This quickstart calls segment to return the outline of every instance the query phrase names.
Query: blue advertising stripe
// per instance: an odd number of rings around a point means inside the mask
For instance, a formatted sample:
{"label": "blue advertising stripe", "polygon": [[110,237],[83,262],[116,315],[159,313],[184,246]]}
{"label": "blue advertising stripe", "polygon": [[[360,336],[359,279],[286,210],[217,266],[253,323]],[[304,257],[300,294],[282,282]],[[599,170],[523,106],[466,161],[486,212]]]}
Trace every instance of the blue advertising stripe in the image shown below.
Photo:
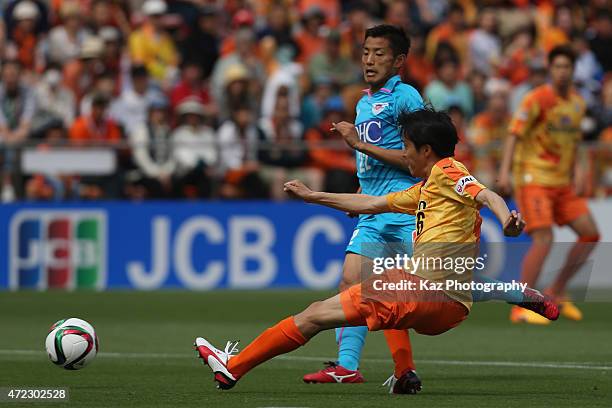
{"label": "blue advertising stripe", "polygon": [[[87,285],[93,288],[129,288],[138,289],[183,288],[201,290],[224,288],[256,289],[263,288],[335,288],[339,280],[345,248],[356,222],[337,211],[304,203],[238,202],[190,203],[150,202],[144,203],[107,202],[103,203],[74,203],[58,205],[29,203],[0,206],[0,256],[8,261],[0,266],[0,288],[9,288],[9,268],[19,266],[21,287],[35,287],[38,271],[54,262],[53,242],[47,242],[36,226],[57,216],[88,217],[94,214],[101,223],[94,236],[81,237],[75,236],[69,244],[74,255],[70,260],[74,268],[97,268],[97,281]],[[483,237],[487,239],[488,230],[500,232],[490,213],[483,211],[485,222]],[[518,273],[514,264],[510,269],[501,272],[506,279],[506,273]],[[91,242],[100,242],[100,252]]]}

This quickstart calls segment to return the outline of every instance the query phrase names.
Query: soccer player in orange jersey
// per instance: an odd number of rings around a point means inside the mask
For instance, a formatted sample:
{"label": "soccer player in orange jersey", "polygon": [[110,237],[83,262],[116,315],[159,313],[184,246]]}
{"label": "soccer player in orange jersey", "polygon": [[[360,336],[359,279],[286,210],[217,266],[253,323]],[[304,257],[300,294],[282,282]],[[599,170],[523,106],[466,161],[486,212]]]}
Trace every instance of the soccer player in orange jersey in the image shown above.
{"label": "soccer player in orange jersey", "polygon": [[[553,241],[552,224],[567,225],[578,235],[578,240],[569,253],[565,264],[556,279],[544,292],[556,298],[561,307],[561,314],[572,320],[582,320],[582,313],[567,297],[565,290],[568,282],[584,262],[599,239],[599,232],[588,208],[586,200],[576,194],[583,182],[579,176],[576,155],[578,144],[581,139],[580,124],[584,116],[585,102],[572,87],[575,56],[570,47],[558,46],[549,53],[548,59],[551,82],[538,87],[526,95],[510,123],[509,136],[505,144],[498,183],[500,190],[506,193],[510,191],[510,170],[512,166],[514,191],[519,209],[524,215],[528,226],[526,230],[532,238],[532,244],[523,261],[521,280],[533,288],[536,283]],[[550,322],[527,310],[513,307],[510,317],[511,321],[546,325]]]}
{"label": "soccer player in orange jersey", "polygon": [[[410,270],[395,268],[364,278],[361,284],[354,285],[332,297],[312,304],[302,312],[287,318],[265,331],[237,355],[232,356],[237,344],[229,341],[224,350],[217,349],[204,338],[198,337],[194,343],[199,356],[211,368],[219,388],[229,389],[252,368],[278,355],[295,350],[321,331],[344,326],[367,326],[369,330],[402,329],[413,329],[422,334],[437,335],[445,332],[461,323],[468,316],[472,303],[471,290],[452,285],[459,282],[464,283],[472,281],[472,270],[468,267],[462,271],[433,266]],[[424,180],[407,189],[382,196],[373,196],[361,194],[337,194],[312,191],[299,181],[292,181],[285,184],[286,191],[309,202],[355,213],[374,214],[389,212],[416,214],[416,228],[414,240],[414,254],[422,257],[437,256],[441,246],[445,255],[451,250],[464,255],[466,251],[478,250],[481,219],[478,210],[484,205],[489,207],[501,222],[506,236],[518,236],[525,226],[520,213],[509,211],[503,199],[486,188],[470,175],[463,165],[452,158],[458,138],[456,130],[447,114],[426,109],[400,115],[398,121],[402,128],[404,140],[403,159],[413,175]],[[557,318],[559,312],[556,304],[536,291],[531,291],[531,298],[523,305],[553,320]],[[403,283],[408,286],[402,290],[392,290],[389,285]]]}

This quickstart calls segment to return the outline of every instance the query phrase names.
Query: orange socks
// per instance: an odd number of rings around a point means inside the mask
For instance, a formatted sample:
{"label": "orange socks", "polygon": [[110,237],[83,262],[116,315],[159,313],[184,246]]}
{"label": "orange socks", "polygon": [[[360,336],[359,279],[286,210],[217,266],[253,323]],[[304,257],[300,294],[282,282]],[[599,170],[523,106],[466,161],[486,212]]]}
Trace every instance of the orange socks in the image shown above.
{"label": "orange socks", "polygon": [[415,370],[415,365],[413,359],[411,344],[408,330],[384,330],[384,334],[395,364],[395,369],[394,373],[396,378],[399,378],[402,374],[408,370]]}
{"label": "orange socks", "polygon": [[307,340],[299,330],[295,324],[293,316],[283,320],[274,326],[267,329],[248,345],[237,355],[231,358],[228,363],[228,369],[237,379],[241,377],[246,373],[256,366],[276,356],[290,352],[305,344]]}

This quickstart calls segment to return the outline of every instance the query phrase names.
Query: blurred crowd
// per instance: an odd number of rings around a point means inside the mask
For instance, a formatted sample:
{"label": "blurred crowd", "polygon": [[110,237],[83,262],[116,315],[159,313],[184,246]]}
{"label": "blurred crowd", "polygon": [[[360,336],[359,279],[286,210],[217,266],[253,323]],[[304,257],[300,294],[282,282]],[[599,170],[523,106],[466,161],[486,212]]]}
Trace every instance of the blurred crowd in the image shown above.
{"label": "blurred crowd", "polygon": [[[608,0],[563,1],[387,0],[340,1],[335,0],[0,0],[0,154],[2,199],[63,200],[67,199],[260,198],[285,199],[281,185],[288,178],[300,178],[314,188],[337,192],[356,191],[354,155],[330,129],[330,123],[344,120],[353,121],[355,104],[362,94],[361,49],[365,29],[380,22],[403,26],[413,42],[401,79],[417,88],[435,108],[449,110],[462,139],[455,154],[486,183],[493,183],[509,119],[525,93],[547,80],[546,53],[555,46],[569,42],[576,52],[575,85],[590,107],[582,126],[586,144],[580,157],[588,171],[587,195],[612,195],[612,9]],[[68,146],[78,150],[92,146],[113,148],[117,167],[108,174],[60,174],[22,171],[22,153],[28,149],[50,151]]]}

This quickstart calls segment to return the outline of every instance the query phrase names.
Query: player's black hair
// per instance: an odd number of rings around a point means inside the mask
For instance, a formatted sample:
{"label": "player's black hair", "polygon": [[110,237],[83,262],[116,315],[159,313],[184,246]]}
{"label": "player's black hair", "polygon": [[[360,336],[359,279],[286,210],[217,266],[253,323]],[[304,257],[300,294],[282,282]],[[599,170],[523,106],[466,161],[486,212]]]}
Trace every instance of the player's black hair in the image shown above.
{"label": "player's black hair", "polygon": [[403,28],[396,26],[385,24],[381,24],[372,27],[366,30],[364,41],[369,37],[378,38],[382,37],[387,39],[393,52],[394,58],[401,54],[408,55],[411,44],[410,39],[405,32]]}
{"label": "player's black hair", "polygon": [[548,57],[548,62],[550,67],[557,56],[564,56],[568,58],[571,62],[574,67],[576,59],[576,55],[572,48],[568,45],[560,45],[555,47],[549,52]]}
{"label": "player's black hair", "polygon": [[458,138],[456,129],[447,113],[441,111],[437,111],[430,107],[426,107],[422,109],[414,111],[405,111],[399,114],[398,122],[402,130],[403,137],[412,142],[418,151],[423,145],[429,145],[437,156],[441,158],[454,156],[455,146],[458,142]]}

